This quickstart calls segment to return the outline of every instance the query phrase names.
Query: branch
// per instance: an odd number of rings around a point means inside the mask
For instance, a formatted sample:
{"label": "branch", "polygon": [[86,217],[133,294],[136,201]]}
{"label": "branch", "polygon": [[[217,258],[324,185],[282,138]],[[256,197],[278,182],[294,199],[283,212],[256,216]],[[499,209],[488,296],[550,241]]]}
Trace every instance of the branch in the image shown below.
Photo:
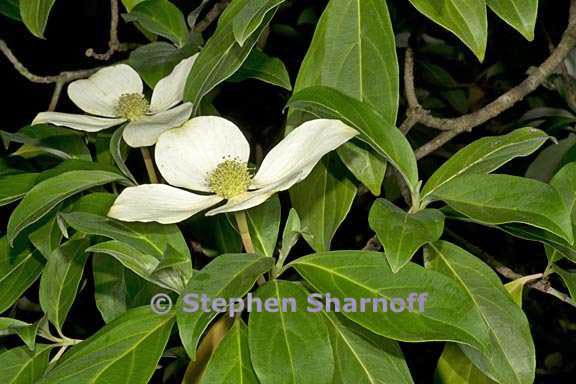
{"label": "branch", "polygon": [[100,68],[95,68],[83,70],[71,71],[64,71],[57,75],[47,76],[41,76],[31,73],[16,57],[3,39],[0,39],[0,50],[19,73],[24,77],[33,83],[48,84],[55,84],[55,88],[51,100],[48,110],[54,112],[65,84],[72,81],[88,77],[97,71]]}
{"label": "branch", "polygon": [[222,0],[217,2],[200,22],[198,22],[194,28],[194,32],[201,33],[208,29],[210,25],[214,22],[225,9],[227,7],[231,0]]}
{"label": "branch", "polygon": [[[440,118],[432,116],[429,111],[424,110],[419,104],[415,94],[413,75],[413,59],[411,51],[407,51],[406,60],[405,83],[407,99],[409,106],[408,118],[403,129],[407,132],[414,124],[419,123],[434,128],[445,131],[416,150],[416,158],[420,159],[432,153],[461,133],[469,131],[496,117],[516,104],[539,87],[562,63],[576,43],[576,0],[571,0],[569,23],[560,42],[545,62],[541,65],[521,83],[478,111],[456,118]],[[410,110],[417,118],[410,120]]]}
{"label": "branch", "polygon": [[134,48],[138,46],[138,44],[128,43],[121,43],[118,37],[119,15],[119,5],[118,0],[111,0],[111,16],[110,33],[110,37],[108,45],[109,49],[103,53],[96,53],[94,49],[90,48],[86,50],[85,55],[94,59],[104,61],[110,60],[113,55],[117,52],[124,52]]}
{"label": "branch", "polygon": [[[461,243],[473,254],[481,258],[497,272],[501,275],[511,280],[516,280],[522,278],[526,277],[517,273],[502,263],[493,256],[482,249],[472,244],[465,239],[451,231],[448,231],[449,235],[451,236]],[[568,304],[576,308],[576,302],[573,300],[566,294],[552,287],[546,278],[542,278],[532,283],[528,283],[526,286],[546,294],[551,295]]]}
{"label": "branch", "polygon": [[[532,277],[539,280],[526,284],[527,287],[555,297],[560,300],[576,308],[576,302],[573,300],[566,294],[552,287],[546,278],[542,278],[542,274],[527,276],[522,275],[517,273],[499,261],[493,256],[489,254],[482,249],[470,243],[460,236],[449,230],[448,234],[464,245],[470,252],[479,257],[480,257],[498,273],[504,277],[511,280],[515,280],[523,278],[527,279]],[[368,240],[366,245],[361,249],[367,251],[380,251],[382,246],[377,237],[378,236],[374,236]]]}

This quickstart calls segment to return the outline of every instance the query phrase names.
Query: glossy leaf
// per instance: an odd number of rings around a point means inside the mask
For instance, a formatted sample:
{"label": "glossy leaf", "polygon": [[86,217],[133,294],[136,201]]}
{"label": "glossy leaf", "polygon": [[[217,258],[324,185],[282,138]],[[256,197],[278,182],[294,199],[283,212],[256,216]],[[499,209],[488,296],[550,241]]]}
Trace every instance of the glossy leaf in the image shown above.
{"label": "glossy leaf", "polygon": [[251,0],[236,14],[232,20],[233,28],[233,33],[236,41],[241,47],[249,39],[265,20],[265,16],[272,10],[276,8],[286,0]]}
{"label": "glossy leaf", "polygon": [[278,261],[276,265],[278,269],[282,267],[285,261],[291,250],[295,245],[298,241],[302,233],[302,227],[300,219],[297,212],[294,208],[291,208],[289,212],[283,232],[282,239],[281,247],[279,251]]}
{"label": "glossy leaf", "polygon": [[363,143],[355,142],[349,142],[338,148],[337,152],[341,160],[352,173],[363,185],[367,187],[374,196],[380,196],[382,184],[387,168],[387,163]]}
{"label": "glossy leaf", "polygon": [[576,300],[576,271],[570,271],[562,268],[555,264],[552,269],[552,270],[560,276],[570,295],[573,300]]}
{"label": "glossy leaf", "polygon": [[0,379],[3,383],[10,384],[37,384],[39,380],[48,367],[48,363],[51,346],[47,345],[42,345],[37,347],[35,351],[31,351],[26,347],[20,347],[9,350],[7,352],[0,354]]}
{"label": "glossy leaf", "polygon": [[57,365],[46,374],[39,384],[71,384],[82,383],[105,384],[120,382],[128,384],[143,384],[148,383],[155,369],[167,343],[174,321],[174,317],[170,315],[161,316],[151,311],[148,306],[131,310],[119,318],[108,324],[95,334],[80,344],[74,347],[58,361]]}
{"label": "glossy leaf", "polygon": [[102,253],[113,257],[129,269],[144,279],[160,286],[178,293],[182,292],[186,284],[188,277],[176,269],[165,269],[161,268],[161,261],[152,255],[142,252],[126,243],[114,240],[94,245],[87,249],[87,252]]}
{"label": "glossy leaf", "polygon": [[468,174],[481,174],[490,173],[513,159],[520,156],[527,156],[531,154],[543,145],[550,138],[547,134],[540,130],[532,128],[520,128],[506,135],[499,136],[485,137],[475,141],[459,151],[455,154],[438,169],[433,174],[423,188],[421,195],[424,198],[446,183],[457,177]]}
{"label": "glossy leaf", "polygon": [[51,254],[49,258],[41,278],[39,292],[40,304],[43,310],[47,315],[49,321],[61,330],[68,313],[75,299],[79,286],[88,254],[85,252],[89,245],[89,240],[80,238],[77,238],[69,240]]}
{"label": "glossy leaf", "polygon": [[194,312],[190,311],[191,305],[190,300],[194,301],[190,294],[205,295],[210,298],[236,298],[243,297],[252,287],[258,278],[272,267],[273,262],[272,258],[246,254],[229,254],[219,256],[191,278],[183,294],[179,299],[177,305],[177,321],[181,340],[189,356],[195,356],[198,343],[202,335],[210,323],[217,315],[215,311],[206,312],[199,310]]}
{"label": "glossy leaf", "polygon": [[538,0],[486,0],[487,5],[503,20],[519,32],[528,40],[533,42],[534,34],[538,11]]}
{"label": "glossy leaf", "polygon": [[460,284],[462,288],[475,304],[474,310],[480,315],[490,331],[490,346],[486,355],[481,354],[477,351],[464,346],[460,347],[471,361],[487,375],[503,383],[533,383],[535,372],[535,351],[528,321],[521,309],[512,299],[508,292],[504,288],[499,278],[491,268],[472,255],[460,248],[447,242],[439,242],[430,246],[427,255],[427,267],[451,277]]}
{"label": "glossy leaf", "polygon": [[246,211],[248,226],[255,251],[263,256],[272,257],[276,246],[279,230],[281,215],[281,210],[280,201],[277,195],[260,205]]}
{"label": "glossy leaf", "polygon": [[180,49],[169,43],[165,42],[155,42],[139,47],[130,53],[129,61],[130,65],[138,72],[147,85],[152,88],[163,78],[169,75],[173,69],[180,61],[193,55],[198,52],[199,46],[202,42],[200,38],[193,35],[192,40]]}
{"label": "glossy leaf", "polygon": [[[399,93],[399,73],[394,34],[386,3],[378,0],[332,0],[328,4],[318,23],[311,45],[302,63],[294,89],[299,92],[309,87],[322,86],[333,88],[350,97],[370,105],[390,123],[377,127],[383,130],[395,124],[398,107]],[[337,109],[341,114],[345,113]]]}
{"label": "glossy leaf", "polygon": [[345,384],[349,383],[366,384],[390,384],[413,383],[408,367],[405,361],[401,350],[397,342],[382,337],[361,329],[349,321],[329,313],[324,312],[329,330],[336,363],[334,379],[333,384]]}
{"label": "glossy leaf", "polygon": [[0,238],[0,313],[4,312],[14,304],[18,299],[36,280],[40,275],[44,267],[45,261],[38,251],[27,245],[22,242],[17,242],[12,249],[6,237]]}
{"label": "glossy leaf", "polygon": [[418,184],[418,172],[414,153],[409,143],[400,131],[368,105],[345,95],[333,89],[325,87],[311,87],[298,92],[290,100],[287,106],[310,113],[318,117],[338,119],[355,128],[361,133],[360,139],[366,141],[374,150],[393,164],[403,175],[411,190],[415,191]]}
{"label": "glossy leaf", "polygon": [[290,78],[287,70],[284,64],[280,59],[268,56],[259,49],[254,49],[250,54],[246,60],[234,75],[228,80],[232,82],[237,82],[251,78],[260,80],[267,83],[281,87],[287,90],[291,90],[292,88]]}
{"label": "glossy leaf", "polygon": [[202,384],[225,384],[229,383],[258,384],[259,382],[252,367],[250,359],[250,351],[248,345],[248,332],[246,324],[239,318],[238,318],[228,332],[218,347],[205,369],[200,382]]}
{"label": "glossy leaf", "polygon": [[8,223],[7,236],[11,244],[19,233],[25,228],[39,220],[58,204],[64,200],[78,193],[93,187],[123,180],[123,177],[115,173],[100,171],[70,171],[44,181],[38,184],[28,192],[24,198],[12,213]]}
{"label": "glossy leaf", "polygon": [[457,178],[445,184],[434,192],[433,197],[443,201],[459,212],[479,222],[490,224],[522,223],[546,230],[572,243],[573,239],[571,220],[569,211],[558,192],[551,186],[535,180],[520,177],[505,175],[492,175],[472,174]]}
{"label": "glossy leaf", "polygon": [[479,314],[473,311],[474,304],[462,288],[451,279],[439,273],[427,270],[411,262],[395,274],[393,273],[383,254],[377,252],[361,251],[336,251],[315,254],[299,258],[290,264],[321,294],[329,293],[338,299],[351,298],[358,302],[360,298],[383,299],[390,301],[395,298],[407,298],[411,293],[420,294],[427,293],[421,305],[413,301],[412,311],[404,304],[404,312],[382,311],[381,302],[374,312],[372,302],[362,313],[359,303],[356,310],[343,313],[346,317],[377,334],[400,341],[417,342],[439,340],[454,341],[470,345],[483,350],[487,344],[489,336],[488,331]]}
{"label": "glossy leaf", "polygon": [[170,40],[175,44],[180,47],[184,46],[187,42],[189,33],[184,16],[180,10],[174,4],[167,0],[149,0],[136,4],[124,18],[128,21],[138,21],[142,27],[154,34],[161,36]]}
{"label": "glossy leaf", "polygon": [[275,8],[266,13],[262,22],[255,32],[251,34],[242,46],[237,43],[234,36],[232,20],[244,9],[250,6],[251,0],[237,0],[229,5],[220,17],[217,29],[207,42],[197,59],[187,81],[183,100],[193,103],[197,112],[202,98],[218,85],[231,76],[240,68],[249,55],[264,29],[275,14]]}
{"label": "glossy leaf", "polygon": [[[308,293],[300,284],[286,281],[274,280],[259,288],[255,295],[264,302],[270,299],[275,300],[278,304],[277,311],[257,311],[250,314],[249,321],[249,341],[252,363],[261,384],[282,384],[286,383],[313,384],[331,384],[334,371],[334,359],[327,329],[321,314],[307,311],[305,305]],[[288,304],[283,310],[282,303],[285,298],[293,299],[296,303],[292,309]]]}
{"label": "glossy leaf", "polygon": [[440,0],[436,1],[420,0],[410,0],[413,6],[427,17],[455,34],[464,44],[468,46],[480,61],[483,61],[487,44],[487,21],[486,0]]}
{"label": "glossy leaf", "polygon": [[23,198],[28,191],[34,187],[38,178],[38,173],[21,173],[17,174],[11,174],[0,176],[0,206],[6,205]]}
{"label": "glossy leaf", "polygon": [[435,374],[435,378],[439,383],[446,384],[459,384],[463,383],[472,384],[497,384],[481,372],[466,356],[457,345],[449,343],[445,345],[445,346],[439,359]]}
{"label": "glossy leaf", "polygon": [[311,173],[304,181],[297,184],[290,189],[290,195],[293,207],[298,213],[302,227],[302,235],[311,247],[318,251],[325,251],[330,249],[330,245],[337,229],[342,223],[350,210],[357,191],[356,186],[342,174],[342,166],[332,160],[334,155],[330,155],[315,166]]}
{"label": "glossy leaf", "polygon": [[51,10],[56,0],[20,0],[19,4],[20,8],[20,15],[23,22],[31,33],[40,38],[44,38],[44,33]]}
{"label": "glossy leaf", "polygon": [[20,12],[19,7],[19,0],[2,0],[4,1],[0,1],[0,14],[1,14],[14,20],[19,21],[21,20]]}
{"label": "glossy leaf", "polygon": [[112,158],[117,167],[119,168],[123,175],[127,177],[131,181],[135,184],[137,184],[136,179],[128,168],[125,163],[125,154],[127,145],[123,142],[122,135],[125,127],[123,126],[115,130],[110,140],[109,147],[109,151]]}
{"label": "glossy leaf", "polygon": [[[86,234],[104,236],[127,244],[137,249],[141,252],[149,254],[159,259],[163,258],[168,246],[170,246],[180,253],[190,258],[190,253],[184,237],[176,225],[165,225],[154,223],[124,222],[99,215],[83,212],[71,212],[60,215],[66,223],[76,230]],[[191,270],[191,263],[188,269]]]}
{"label": "glossy leaf", "polygon": [[379,199],[375,201],[370,210],[369,219],[370,226],[376,233],[379,240],[384,248],[386,257],[393,272],[396,272],[409,262],[413,255],[425,244],[437,241],[443,233],[444,225],[444,216],[440,211],[433,209],[427,209],[421,210],[415,213],[409,213],[397,207],[392,203],[384,199]]}

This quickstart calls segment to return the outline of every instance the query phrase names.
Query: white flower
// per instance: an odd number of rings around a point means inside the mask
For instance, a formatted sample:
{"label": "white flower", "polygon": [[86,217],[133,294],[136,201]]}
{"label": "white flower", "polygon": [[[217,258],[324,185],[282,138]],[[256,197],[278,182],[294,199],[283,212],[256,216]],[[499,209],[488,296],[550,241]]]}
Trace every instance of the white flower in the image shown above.
{"label": "white flower", "polygon": [[[205,116],[191,119],[181,127],[167,131],[159,137],[155,151],[156,162],[163,177],[172,186],[161,184],[143,185],[124,189],[108,213],[110,217],[125,221],[172,223],[180,222],[227,199],[225,204],[208,212],[207,215],[245,210],[262,203],[275,193],[287,189],[306,178],[323,156],[354,137],[358,132],[339,121],[322,119],[309,121],[296,128],[267,154],[256,174],[252,176],[247,165],[250,153],[249,144],[238,127],[230,121],[219,117]],[[207,193],[203,195],[186,191],[177,187]]]}
{"label": "white flower", "polygon": [[168,129],[178,127],[189,119],[194,105],[188,102],[179,105],[182,101],[187,77],[198,54],[181,61],[168,76],[160,80],[154,88],[150,103],[143,94],[143,83],[137,72],[125,63],[103,68],[89,78],[72,82],[68,88],[68,96],[77,106],[90,115],[83,115],[52,112],[43,112],[38,114],[32,124],[49,123],[88,132],[94,132],[113,127],[128,121],[123,133],[124,141],[132,147],[141,147],[153,145],[161,133]]}

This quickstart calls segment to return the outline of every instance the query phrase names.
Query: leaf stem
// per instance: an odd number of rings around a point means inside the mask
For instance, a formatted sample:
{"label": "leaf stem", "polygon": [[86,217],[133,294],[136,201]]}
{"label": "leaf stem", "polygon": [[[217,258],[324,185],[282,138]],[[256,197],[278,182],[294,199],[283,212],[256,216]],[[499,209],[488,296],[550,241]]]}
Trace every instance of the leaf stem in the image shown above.
{"label": "leaf stem", "polygon": [[235,213],[235,217],[241,237],[244,249],[247,253],[254,253],[255,251],[252,240],[250,234],[246,215],[245,211],[240,211]]}
{"label": "leaf stem", "polygon": [[145,165],[148,175],[149,179],[151,183],[155,184],[159,182],[158,177],[157,177],[154,165],[150,151],[148,147],[142,147],[140,148]]}

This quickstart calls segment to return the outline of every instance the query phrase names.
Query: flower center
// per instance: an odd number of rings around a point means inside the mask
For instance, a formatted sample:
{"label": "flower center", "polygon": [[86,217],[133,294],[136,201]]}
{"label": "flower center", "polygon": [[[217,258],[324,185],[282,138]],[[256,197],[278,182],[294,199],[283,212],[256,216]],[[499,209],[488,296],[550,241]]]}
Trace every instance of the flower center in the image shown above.
{"label": "flower center", "polygon": [[137,93],[132,93],[130,94],[125,94],[121,95],[118,101],[117,108],[117,114],[120,116],[129,120],[137,120],[145,115],[149,110],[149,103],[146,99],[144,95]]}
{"label": "flower center", "polygon": [[220,163],[212,173],[208,175],[208,183],[211,190],[216,194],[226,199],[239,195],[247,191],[251,180],[251,175],[247,164],[236,159],[226,159]]}

